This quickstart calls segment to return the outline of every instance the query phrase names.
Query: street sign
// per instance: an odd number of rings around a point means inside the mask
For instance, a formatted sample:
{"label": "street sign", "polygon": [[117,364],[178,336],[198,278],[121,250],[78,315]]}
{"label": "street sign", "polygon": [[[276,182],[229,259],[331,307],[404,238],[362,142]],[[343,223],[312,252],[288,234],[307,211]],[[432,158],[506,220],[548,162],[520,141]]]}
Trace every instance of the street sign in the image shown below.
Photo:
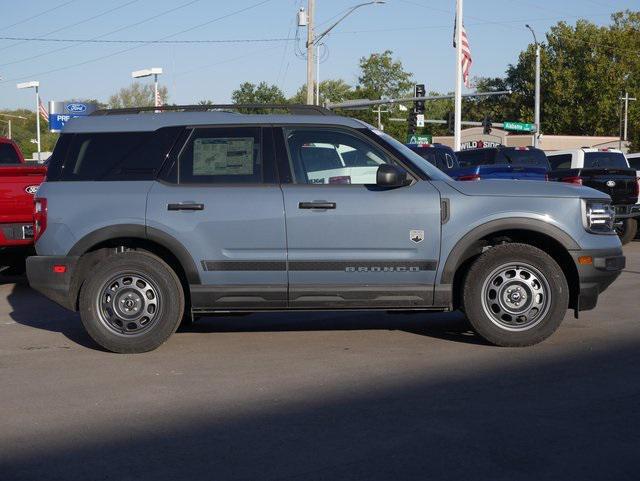
{"label": "street sign", "polygon": [[432,135],[428,134],[414,134],[408,136],[407,141],[408,144],[431,144],[432,142]]}
{"label": "street sign", "polygon": [[506,130],[516,131],[523,132],[535,132],[536,130],[535,124],[531,123],[518,122],[510,121],[504,121],[503,124],[503,129]]}
{"label": "street sign", "polygon": [[424,114],[417,114],[416,117],[416,126],[421,128],[424,127],[425,123],[425,119]]}
{"label": "street sign", "polygon": [[64,126],[70,119],[87,116],[99,108],[95,103],[77,102],[71,102],[49,101],[49,130],[52,132],[60,132],[63,130]]}

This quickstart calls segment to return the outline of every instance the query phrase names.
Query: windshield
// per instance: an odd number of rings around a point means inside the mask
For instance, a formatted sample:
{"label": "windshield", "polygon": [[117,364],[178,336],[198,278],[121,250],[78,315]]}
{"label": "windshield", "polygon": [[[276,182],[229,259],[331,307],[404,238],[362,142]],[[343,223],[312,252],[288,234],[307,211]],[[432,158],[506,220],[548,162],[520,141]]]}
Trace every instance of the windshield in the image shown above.
{"label": "windshield", "polygon": [[435,180],[451,180],[453,179],[438,169],[433,165],[399,141],[387,134],[377,129],[371,129],[372,131],[408,159],[410,163],[414,165],[431,178]]}
{"label": "windshield", "polygon": [[625,156],[620,152],[610,152],[603,151],[599,152],[585,152],[584,167],[587,168],[629,168]]}

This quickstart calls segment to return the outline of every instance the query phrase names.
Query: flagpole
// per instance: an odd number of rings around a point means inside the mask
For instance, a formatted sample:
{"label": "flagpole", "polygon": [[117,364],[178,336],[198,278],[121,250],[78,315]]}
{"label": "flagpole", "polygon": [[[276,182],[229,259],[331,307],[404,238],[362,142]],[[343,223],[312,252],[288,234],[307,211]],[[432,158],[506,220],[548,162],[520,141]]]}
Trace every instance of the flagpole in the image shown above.
{"label": "flagpole", "polygon": [[456,3],[455,37],[456,47],[456,78],[455,85],[454,108],[454,150],[460,150],[461,144],[461,114],[462,98],[461,94],[462,82],[462,22],[463,0],[457,0]]}

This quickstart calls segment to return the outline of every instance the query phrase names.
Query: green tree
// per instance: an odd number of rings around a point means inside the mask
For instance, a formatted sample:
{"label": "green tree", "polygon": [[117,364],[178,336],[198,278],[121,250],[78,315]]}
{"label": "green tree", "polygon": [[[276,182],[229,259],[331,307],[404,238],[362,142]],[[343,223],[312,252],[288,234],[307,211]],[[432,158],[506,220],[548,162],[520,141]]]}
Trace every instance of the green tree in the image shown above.
{"label": "green tree", "polygon": [[[330,102],[341,102],[353,97],[353,89],[348,83],[341,79],[328,79],[320,82],[319,88],[320,100],[320,105]],[[305,83],[290,100],[293,103],[306,103],[306,93],[307,87]]]}
{"label": "green tree", "polygon": [[272,104],[280,104],[287,103],[287,99],[281,89],[275,85],[270,85],[263,81],[256,85],[256,84],[249,82],[245,82],[240,85],[239,88],[232,92],[232,99],[235,104],[263,104],[267,103]]}
{"label": "green tree", "polygon": [[[36,138],[36,116],[34,112],[27,109],[20,109],[16,110],[6,110],[1,112],[6,114],[25,117],[26,119],[19,119],[0,116],[0,119],[4,121],[11,120],[12,124],[12,139],[17,143],[26,159],[32,159],[32,154],[37,151],[37,144],[30,141]],[[52,151],[59,134],[52,133],[48,131],[48,122],[41,120],[40,124],[41,142],[41,150],[44,152]],[[1,126],[0,128],[3,136],[8,135],[7,122],[0,122]]]}
{"label": "green tree", "polygon": [[[154,86],[147,83],[143,84],[139,82],[134,82],[128,87],[121,88],[117,93],[111,96],[108,101],[109,108],[151,107],[155,105],[154,92]],[[168,98],[168,90],[166,86],[159,86],[159,95],[163,104],[167,104]]]}
{"label": "green tree", "polygon": [[388,50],[381,53],[374,53],[367,57],[362,57],[359,62],[360,70],[360,74],[358,80],[357,90],[373,99],[378,99],[382,97],[398,97],[410,94],[413,86],[412,78],[412,74],[404,70],[402,62],[398,60],[394,60],[392,51]]}

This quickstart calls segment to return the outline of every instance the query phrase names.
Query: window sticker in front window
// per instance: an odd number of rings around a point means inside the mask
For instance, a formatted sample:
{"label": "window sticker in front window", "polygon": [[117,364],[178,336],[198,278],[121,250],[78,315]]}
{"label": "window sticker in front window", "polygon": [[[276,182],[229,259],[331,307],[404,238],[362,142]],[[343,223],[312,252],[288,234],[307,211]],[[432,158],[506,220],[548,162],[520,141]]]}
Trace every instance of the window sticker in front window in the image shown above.
{"label": "window sticker in front window", "polygon": [[194,141],[193,175],[253,175],[254,171],[254,137],[239,137],[237,138],[199,138]]}

